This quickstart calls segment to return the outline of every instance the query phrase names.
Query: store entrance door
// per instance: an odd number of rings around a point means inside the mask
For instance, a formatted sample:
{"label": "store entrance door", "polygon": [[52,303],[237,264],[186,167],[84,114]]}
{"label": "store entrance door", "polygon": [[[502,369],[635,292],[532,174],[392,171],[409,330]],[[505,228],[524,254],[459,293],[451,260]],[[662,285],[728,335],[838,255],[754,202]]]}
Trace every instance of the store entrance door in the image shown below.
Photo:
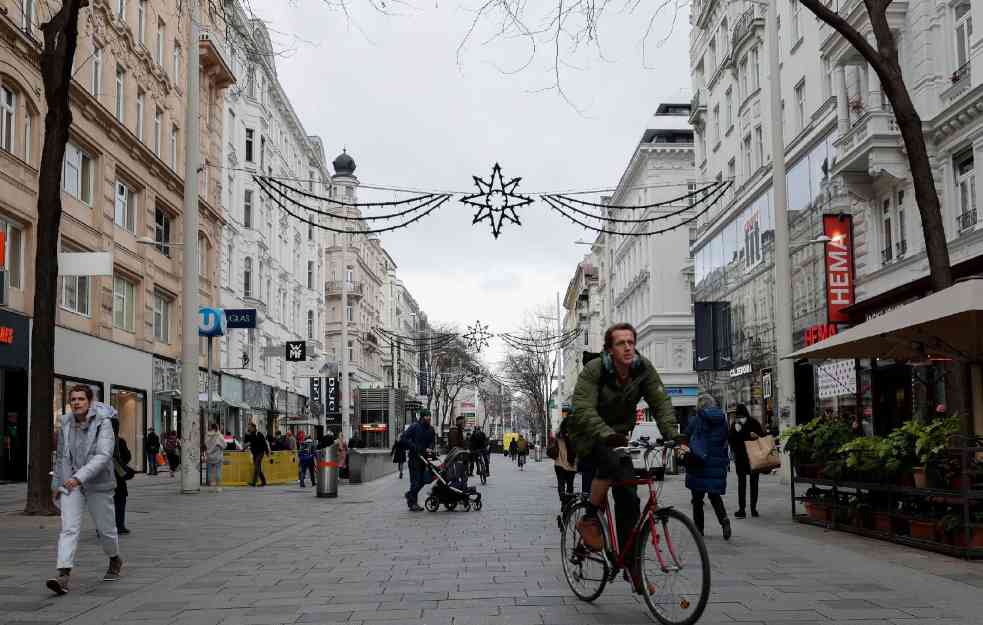
{"label": "store entrance door", "polygon": [[0,482],[21,482],[27,480],[27,450],[28,446],[27,435],[28,380],[26,371],[22,369],[0,369],[0,416],[2,420],[0,427]]}
{"label": "store entrance door", "polygon": [[883,436],[896,429],[912,418],[912,395],[911,372],[910,367],[906,365],[896,364],[881,368],[879,366],[874,372],[874,433]]}

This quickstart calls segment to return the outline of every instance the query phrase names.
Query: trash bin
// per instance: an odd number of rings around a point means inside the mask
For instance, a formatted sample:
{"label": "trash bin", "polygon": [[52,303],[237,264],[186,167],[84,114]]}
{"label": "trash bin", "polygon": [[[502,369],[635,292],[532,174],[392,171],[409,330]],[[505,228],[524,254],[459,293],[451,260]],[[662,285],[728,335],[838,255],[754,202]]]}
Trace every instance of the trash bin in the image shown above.
{"label": "trash bin", "polygon": [[332,498],[337,497],[338,493],[339,468],[338,465],[338,447],[336,442],[328,446],[318,452],[317,457],[318,477],[316,491],[316,497]]}

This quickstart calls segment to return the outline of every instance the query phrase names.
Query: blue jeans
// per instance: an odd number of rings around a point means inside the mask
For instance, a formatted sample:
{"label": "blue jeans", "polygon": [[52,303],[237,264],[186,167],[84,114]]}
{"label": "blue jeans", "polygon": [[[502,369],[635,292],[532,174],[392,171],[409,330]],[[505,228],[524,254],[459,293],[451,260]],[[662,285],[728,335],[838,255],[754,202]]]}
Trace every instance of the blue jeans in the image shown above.
{"label": "blue jeans", "polygon": [[408,463],[410,482],[410,489],[405,495],[408,505],[417,504],[419,491],[425,486],[427,467],[423,462],[415,458],[411,458]]}
{"label": "blue jeans", "polygon": [[222,463],[207,463],[206,483],[209,485],[220,486],[221,484],[221,475]]}

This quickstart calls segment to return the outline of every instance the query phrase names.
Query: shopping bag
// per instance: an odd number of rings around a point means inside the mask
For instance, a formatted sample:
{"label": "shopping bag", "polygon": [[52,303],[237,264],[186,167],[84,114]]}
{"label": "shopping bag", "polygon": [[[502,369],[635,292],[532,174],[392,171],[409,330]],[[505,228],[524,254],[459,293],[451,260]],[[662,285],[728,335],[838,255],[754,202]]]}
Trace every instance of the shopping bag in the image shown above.
{"label": "shopping bag", "polygon": [[749,460],[751,470],[755,472],[768,472],[774,469],[781,467],[781,459],[775,443],[774,436],[767,435],[753,440],[746,441],[745,444]]}
{"label": "shopping bag", "polygon": [[163,466],[167,464],[167,461],[163,453],[159,452],[156,454],[155,461],[157,466]]}

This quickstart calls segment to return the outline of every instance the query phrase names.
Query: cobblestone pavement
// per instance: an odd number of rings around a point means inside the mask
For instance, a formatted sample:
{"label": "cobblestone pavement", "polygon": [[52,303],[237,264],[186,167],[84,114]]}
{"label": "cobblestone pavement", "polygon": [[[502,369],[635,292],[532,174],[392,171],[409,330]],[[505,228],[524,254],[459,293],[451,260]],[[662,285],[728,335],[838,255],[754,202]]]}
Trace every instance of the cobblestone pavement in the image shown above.
{"label": "cobblestone pavement", "polygon": [[[551,462],[530,462],[523,473],[497,455],[489,485],[482,487],[485,506],[481,512],[408,513],[400,497],[408,482],[391,476],[366,485],[343,485],[339,500],[316,499],[312,490],[291,486],[234,489],[191,496],[179,496],[175,479],[138,476],[130,488],[129,525],[133,534],[123,537],[124,579],[116,584],[100,582],[106,565],[87,517],[70,595],[55,599],[42,585],[53,572],[58,518],[28,518],[12,512],[21,508],[24,485],[0,486],[0,623],[247,625],[295,623],[407,623],[485,625],[646,623],[651,618],[622,581],[615,582],[593,605],[577,601],[566,586],[558,560],[557,503]],[[734,539],[725,543],[708,517],[708,546],[714,570],[711,602],[701,623],[899,625],[978,625],[983,622],[983,565],[797,524],[789,519],[788,490],[770,476],[762,480],[762,518],[734,521]],[[681,477],[672,476],[663,489],[663,501],[689,510]]]}

